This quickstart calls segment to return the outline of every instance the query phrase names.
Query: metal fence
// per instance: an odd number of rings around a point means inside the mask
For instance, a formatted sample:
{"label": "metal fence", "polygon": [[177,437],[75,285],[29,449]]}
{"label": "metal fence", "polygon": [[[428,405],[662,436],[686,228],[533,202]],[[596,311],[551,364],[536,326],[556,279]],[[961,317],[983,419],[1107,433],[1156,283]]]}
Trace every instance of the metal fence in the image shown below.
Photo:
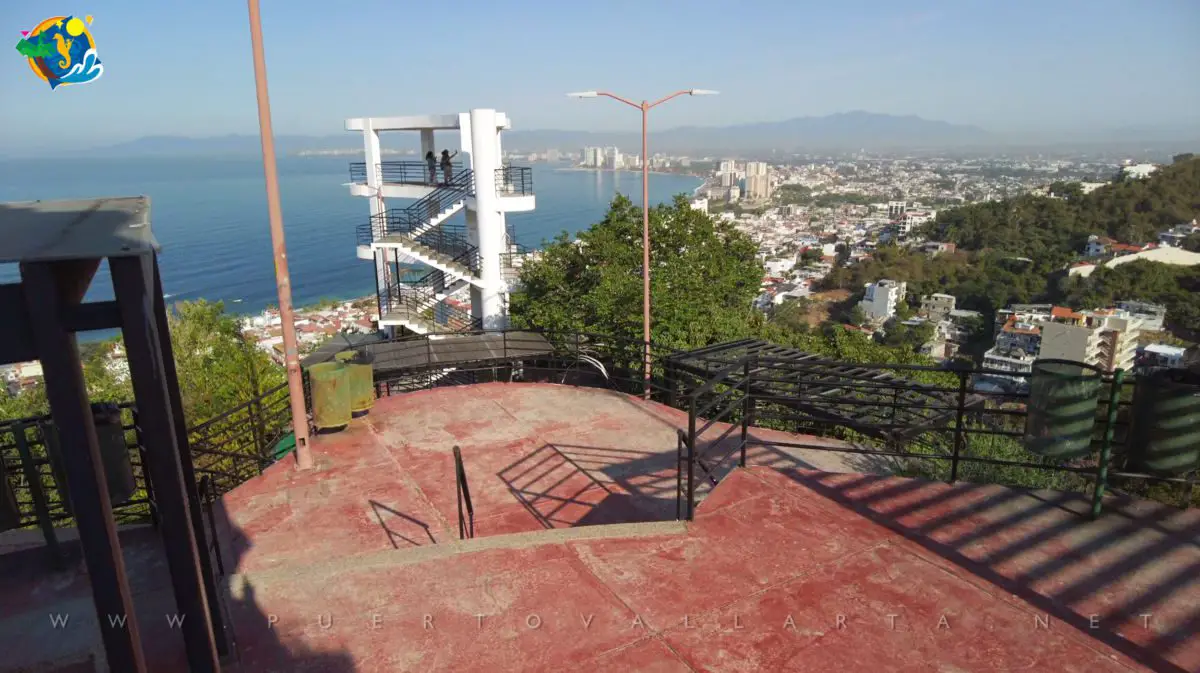
{"label": "metal fence", "polygon": [[[285,383],[188,430],[191,455],[198,478],[208,478],[207,497],[216,498],[259,473],[280,456],[292,428],[287,387]],[[54,425],[49,414],[0,422],[0,457],[3,463],[3,474],[15,498],[19,517],[17,528],[40,527],[52,548],[57,546],[53,528],[73,526],[68,504],[69,494],[53,468],[46,437]],[[120,404],[122,424],[136,486],[131,498],[113,505],[114,516],[118,524],[156,522],[153,486],[145,469],[145,449],[137,422],[136,410],[131,403]]]}

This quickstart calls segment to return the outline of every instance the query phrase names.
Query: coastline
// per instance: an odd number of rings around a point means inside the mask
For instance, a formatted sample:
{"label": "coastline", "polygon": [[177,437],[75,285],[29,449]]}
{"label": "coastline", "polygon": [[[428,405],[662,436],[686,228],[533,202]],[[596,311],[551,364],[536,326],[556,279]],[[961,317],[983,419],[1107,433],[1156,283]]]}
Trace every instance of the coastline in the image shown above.
{"label": "coastline", "polygon": [[[620,169],[610,169],[581,167],[576,166],[572,167],[555,168],[555,172],[592,172],[625,173],[640,174],[642,170]],[[647,171],[651,175],[657,175],[683,177],[688,177],[700,180],[700,184],[692,190],[691,194],[693,198],[697,196],[701,190],[707,186],[707,179],[703,177],[689,174],[672,172],[658,171]]]}

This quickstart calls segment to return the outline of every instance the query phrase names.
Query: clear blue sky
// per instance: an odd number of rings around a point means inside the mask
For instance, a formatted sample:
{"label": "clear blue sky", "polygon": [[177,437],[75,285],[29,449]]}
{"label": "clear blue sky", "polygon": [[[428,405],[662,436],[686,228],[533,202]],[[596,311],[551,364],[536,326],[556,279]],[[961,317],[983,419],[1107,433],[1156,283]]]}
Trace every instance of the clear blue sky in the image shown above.
{"label": "clear blue sky", "polygon": [[[655,126],[724,125],[860,109],[974,124],[1002,134],[1195,122],[1200,114],[1200,4],[1194,0],[820,0],[556,0],[416,2],[408,0],[263,0],[263,19],[276,133],[339,134],[346,116],[452,112],[490,106],[510,113],[516,128],[637,129],[636,114],[606,100],[567,100],[565,92],[600,87],[640,99],[691,86],[721,90],[721,96],[679,100],[655,112]],[[153,134],[208,135],[257,132],[246,3],[238,0],[1,0],[0,60],[0,154],[66,146],[91,147]],[[32,74],[12,45],[49,12],[95,15],[92,29],[106,73],[95,83],[52,91]]]}

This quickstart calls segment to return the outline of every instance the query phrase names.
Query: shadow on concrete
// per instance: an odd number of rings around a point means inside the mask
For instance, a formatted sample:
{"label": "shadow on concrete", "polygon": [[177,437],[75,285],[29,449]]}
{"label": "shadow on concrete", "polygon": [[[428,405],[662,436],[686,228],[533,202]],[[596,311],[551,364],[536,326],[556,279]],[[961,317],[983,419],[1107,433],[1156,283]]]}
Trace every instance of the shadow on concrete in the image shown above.
{"label": "shadow on concrete", "polygon": [[[1106,504],[1105,513],[1098,521],[1089,521],[1090,502],[1084,495],[1062,492],[1033,492],[967,483],[953,485],[866,475],[844,475],[783,469],[782,473],[804,487],[896,533],[1090,637],[1108,645],[1153,670],[1181,673],[1198,670],[1200,629],[1200,565],[1200,511],[1180,510],[1153,502],[1114,499]],[[1100,627],[1092,627],[1092,615],[1097,615]]]}
{"label": "shadow on concrete", "polygon": [[356,669],[354,657],[347,651],[315,651],[296,638],[288,638],[275,623],[295,619],[297,615],[269,614],[256,600],[257,590],[252,581],[244,578],[242,586],[231,586],[231,573],[235,571],[252,544],[230,519],[221,499],[208,506],[205,518],[209,542],[220,540],[209,552],[220,558],[221,563],[213,566],[224,569],[224,576],[218,578],[218,584],[222,589],[221,600],[232,654],[223,670],[241,673],[308,671],[327,673],[353,673]]}
{"label": "shadow on concrete", "polygon": [[413,546],[421,546],[424,542],[413,539],[393,530],[385,520],[385,514],[410,522],[423,529],[428,539],[428,544],[436,544],[436,540],[432,534],[428,524],[411,516],[398,511],[371,499],[369,503],[381,527],[387,536],[394,549],[399,549],[400,545],[396,543],[397,538]]}

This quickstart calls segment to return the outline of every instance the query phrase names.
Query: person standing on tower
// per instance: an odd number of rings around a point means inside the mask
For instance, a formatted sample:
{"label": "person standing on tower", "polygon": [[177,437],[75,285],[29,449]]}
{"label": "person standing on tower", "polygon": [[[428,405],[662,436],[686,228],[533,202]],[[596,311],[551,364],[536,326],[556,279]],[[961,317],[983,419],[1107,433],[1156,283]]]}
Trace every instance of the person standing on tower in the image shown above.
{"label": "person standing on tower", "polygon": [[457,150],[454,154],[450,154],[448,150],[444,149],[441,154],[441,158],[440,162],[444,177],[444,181],[447,185],[451,182],[452,176],[452,158],[458,154]]}
{"label": "person standing on tower", "polygon": [[437,183],[436,176],[436,171],[437,165],[436,158],[432,150],[431,150],[426,153],[425,158],[429,176],[428,180],[429,184],[434,185]]}

